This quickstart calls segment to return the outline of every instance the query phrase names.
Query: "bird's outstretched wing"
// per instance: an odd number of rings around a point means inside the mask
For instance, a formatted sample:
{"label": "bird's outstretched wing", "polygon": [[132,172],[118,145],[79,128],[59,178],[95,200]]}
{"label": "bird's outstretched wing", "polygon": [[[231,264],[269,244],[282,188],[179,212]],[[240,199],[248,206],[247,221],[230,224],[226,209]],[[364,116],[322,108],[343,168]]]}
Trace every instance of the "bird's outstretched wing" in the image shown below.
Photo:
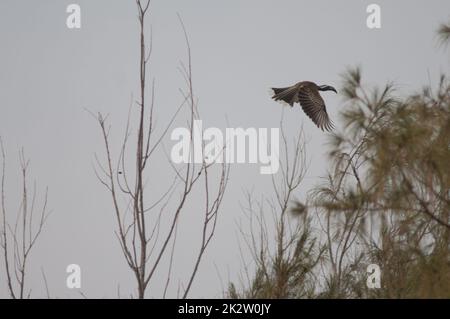
{"label": "bird's outstretched wing", "polygon": [[329,117],[327,113],[325,104],[316,87],[309,85],[305,85],[300,88],[298,95],[299,102],[303,110],[307,115],[320,129],[329,131],[333,129],[334,126]]}

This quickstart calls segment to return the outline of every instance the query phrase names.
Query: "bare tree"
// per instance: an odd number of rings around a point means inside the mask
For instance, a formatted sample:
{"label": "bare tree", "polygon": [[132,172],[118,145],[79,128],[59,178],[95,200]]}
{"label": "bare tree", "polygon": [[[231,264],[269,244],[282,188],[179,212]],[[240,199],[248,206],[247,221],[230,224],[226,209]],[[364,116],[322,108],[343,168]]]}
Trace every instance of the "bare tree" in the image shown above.
{"label": "bare tree", "polygon": [[[240,224],[240,230],[245,246],[240,249],[245,268],[241,278],[242,291],[238,289],[234,283],[230,284],[228,291],[228,297],[235,298],[301,298],[314,296],[315,290],[315,278],[314,269],[319,263],[324,252],[324,247],[314,238],[311,223],[311,219],[304,204],[298,203],[296,207],[292,208],[296,192],[300,187],[307,169],[306,158],[305,141],[302,127],[291,143],[287,138],[281,121],[280,125],[282,145],[279,178],[272,178],[274,196],[263,196],[257,200],[252,193],[248,193],[246,204],[243,210],[248,219],[248,226]],[[243,249],[247,249],[251,254],[251,261],[244,257]],[[250,269],[250,265],[254,266],[254,269]]]}
{"label": "bare tree", "polygon": [[[125,260],[136,277],[138,298],[144,298],[146,290],[164,256],[169,255],[169,265],[163,297],[165,297],[170,280],[175,246],[177,226],[182,212],[195,184],[199,184],[202,178],[204,185],[203,194],[205,198],[204,214],[199,253],[195,259],[193,269],[182,294],[183,298],[187,297],[198,270],[202,258],[214,234],[219,210],[226,188],[229,171],[229,165],[222,164],[218,176],[211,177],[211,165],[203,159],[201,164],[196,165],[189,162],[181,169],[177,167],[167,158],[169,167],[174,173],[171,185],[151,203],[149,199],[161,192],[158,180],[153,180],[148,171],[152,159],[158,150],[163,150],[162,140],[183,108],[188,110],[188,127],[190,134],[190,158],[194,147],[193,133],[195,120],[200,118],[193,89],[191,51],[186,29],[180,19],[186,42],[188,64],[181,64],[180,70],[186,82],[187,89],[181,91],[183,101],[177,108],[168,123],[157,133],[154,117],[154,84],[152,87],[150,101],[146,97],[147,77],[146,73],[152,49],[151,38],[149,48],[146,47],[145,28],[146,18],[149,12],[150,1],[136,0],[140,29],[140,98],[137,103],[138,111],[138,128],[136,136],[131,134],[131,120],[129,115],[119,157],[115,166],[109,138],[110,127],[107,123],[107,116],[98,114],[97,119],[101,129],[106,152],[106,165],[102,165],[97,159],[98,168],[96,172],[98,178],[111,194],[117,226],[116,232]],[[126,158],[129,151],[129,143],[135,137],[135,170],[128,169]],[[144,180],[155,182],[149,193],[145,191],[148,187]],[[121,198],[126,198],[125,209],[121,204]],[[178,198],[174,206],[172,199],[178,193]],[[204,155],[204,146],[202,142],[201,148]]]}
{"label": "bare tree", "polygon": [[26,285],[26,276],[30,255],[44,227],[47,218],[49,214],[47,207],[48,189],[46,189],[41,208],[37,212],[37,190],[36,183],[34,183],[31,192],[28,183],[28,174],[30,161],[26,159],[23,149],[20,153],[20,161],[22,188],[21,198],[18,212],[15,218],[11,218],[7,208],[5,186],[6,188],[6,153],[1,138],[0,141],[0,147],[2,164],[1,169],[1,210],[0,245],[3,252],[2,257],[5,268],[5,275],[8,290],[11,298],[16,299],[30,298],[31,290],[27,292]]}

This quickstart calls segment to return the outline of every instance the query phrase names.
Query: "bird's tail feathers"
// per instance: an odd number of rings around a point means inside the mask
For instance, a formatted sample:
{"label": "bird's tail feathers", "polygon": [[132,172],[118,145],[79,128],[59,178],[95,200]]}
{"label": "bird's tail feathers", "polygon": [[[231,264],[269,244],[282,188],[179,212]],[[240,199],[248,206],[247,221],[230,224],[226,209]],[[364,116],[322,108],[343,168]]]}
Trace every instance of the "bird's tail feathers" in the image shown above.
{"label": "bird's tail feathers", "polygon": [[285,88],[272,88],[271,90],[273,95],[272,98],[276,101],[278,101],[284,104],[285,103],[292,107],[295,102],[295,97],[297,93],[297,91],[295,87],[287,87]]}

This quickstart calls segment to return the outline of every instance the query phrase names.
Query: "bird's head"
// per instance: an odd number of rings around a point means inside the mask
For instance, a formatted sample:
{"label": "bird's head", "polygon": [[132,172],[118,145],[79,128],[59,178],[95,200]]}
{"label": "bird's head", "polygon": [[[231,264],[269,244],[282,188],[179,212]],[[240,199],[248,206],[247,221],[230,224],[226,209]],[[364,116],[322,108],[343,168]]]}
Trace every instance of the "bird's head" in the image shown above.
{"label": "bird's head", "polygon": [[318,86],[318,90],[321,91],[335,91],[333,92],[337,93],[337,91],[334,87],[327,85],[320,85],[322,86]]}

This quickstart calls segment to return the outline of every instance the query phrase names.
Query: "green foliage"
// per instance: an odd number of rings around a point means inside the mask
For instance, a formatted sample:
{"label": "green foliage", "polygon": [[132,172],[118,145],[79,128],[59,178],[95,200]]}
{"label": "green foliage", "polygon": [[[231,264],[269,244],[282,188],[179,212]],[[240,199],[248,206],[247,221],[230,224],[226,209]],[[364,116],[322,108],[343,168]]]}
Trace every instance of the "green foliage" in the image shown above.
{"label": "green foliage", "polygon": [[[350,92],[346,97],[346,104],[342,115],[346,128],[345,134],[333,136],[330,142],[330,157],[333,169],[326,183],[316,189],[313,195],[317,207],[335,222],[329,237],[330,255],[342,257],[343,263],[332,262],[332,271],[327,274],[327,286],[320,296],[335,297],[432,298],[449,298],[450,254],[450,84],[445,76],[441,76],[437,89],[425,88],[419,93],[403,98],[396,96],[392,85],[388,84],[382,90],[374,89],[368,91],[361,83],[361,72],[357,69],[348,72],[344,77],[344,92]],[[356,277],[349,269],[349,265],[361,264],[366,265],[372,263],[381,266],[384,285],[380,290],[370,290],[365,287],[363,266]],[[352,238],[352,242],[345,251],[339,249],[346,238]],[[349,252],[358,257],[350,257]]]}
{"label": "green foliage", "polygon": [[314,297],[316,292],[315,277],[312,270],[319,264],[324,252],[324,248],[317,243],[317,238],[312,236],[310,221],[304,218],[304,224],[291,233],[287,242],[282,249],[276,249],[273,254],[266,252],[258,253],[256,263],[257,267],[254,276],[250,279],[250,283],[248,287],[242,291],[238,291],[235,285],[231,283],[228,290],[228,296],[231,298],[262,299],[297,298],[310,298]]}
{"label": "green foliage", "polygon": [[[254,276],[250,278],[250,284],[240,292],[232,283],[227,294],[235,298],[450,298],[450,81],[445,75],[441,76],[435,88],[427,87],[416,93],[405,96],[400,96],[391,82],[380,88],[369,88],[364,84],[360,67],[347,71],[343,76],[343,86],[341,90],[345,101],[340,109],[345,131],[333,133],[330,137],[329,148],[330,172],[324,182],[310,191],[310,205],[298,204],[292,208],[295,217],[309,221],[292,236],[296,248],[287,257],[282,254],[268,250],[261,251]],[[378,289],[368,289],[366,283],[366,267],[369,263],[380,265],[382,287]],[[438,34],[442,42],[450,42],[450,25],[441,25]],[[276,246],[283,237],[275,236]],[[320,229],[313,228],[311,224],[320,225]]]}
{"label": "green foliage", "polygon": [[446,24],[443,24],[439,27],[437,32],[441,43],[444,44],[448,44],[449,41],[450,43],[450,23]]}

